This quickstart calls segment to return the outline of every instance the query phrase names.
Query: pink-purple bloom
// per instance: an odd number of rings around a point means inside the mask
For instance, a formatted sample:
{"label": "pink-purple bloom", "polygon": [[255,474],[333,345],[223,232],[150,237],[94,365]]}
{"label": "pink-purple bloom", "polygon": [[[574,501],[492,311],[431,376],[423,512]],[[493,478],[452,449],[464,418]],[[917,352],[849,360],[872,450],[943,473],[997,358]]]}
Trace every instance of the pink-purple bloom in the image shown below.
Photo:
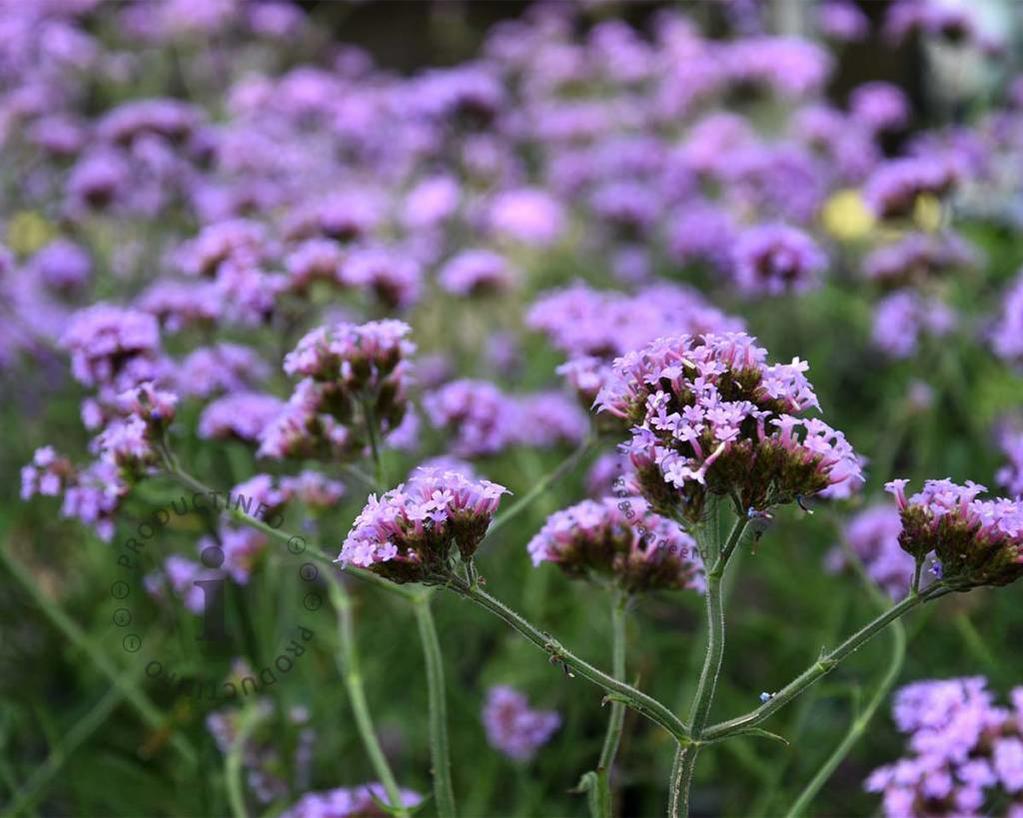
{"label": "pink-purple bloom", "polygon": [[816,287],[827,262],[825,254],[807,234],[796,228],[778,223],[750,228],[739,235],[733,250],[732,267],[735,280],[741,290],[749,294],[778,295],[790,292],[802,292]]}
{"label": "pink-purple bloom", "polygon": [[[380,805],[389,803],[387,792],[380,783],[372,783],[352,788],[340,788],[324,791],[306,793],[294,804],[281,814],[281,818],[386,818],[390,813]],[[422,796],[412,790],[402,789],[400,793],[403,807],[414,809],[423,801]]]}
{"label": "pink-purple bloom", "polygon": [[622,496],[588,500],[553,514],[526,547],[534,565],[552,561],[569,575],[588,577],[613,583],[630,593],[654,590],[702,589],[703,585],[702,566],[696,541],[675,522],[650,512],[647,502],[636,496]]}
{"label": "pink-purple bloom", "polygon": [[342,546],[339,561],[374,571],[396,582],[441,582],[450,572],[454,546],[464,560],[470,559],[484,537],[506,488],[490,481],[471,479],[458,472],[420,469],[406,482],[380,496],[370,495],[367,504],[355,521]]}
{"label": "pink-purple bloom", "polygon": [[612,376],[598,395],[598,409],[624,420],[630,428],[631,439],[623,446],[636,468],[640,489],[655,511],[669,515],[680,512],[690,519],[699,519],[708,493],[738,497],[742,509],[765,510],[771,506],[818,494],[827,497],[847,497],[863,483],[860,460],[842,434],[819,419],[801,416],[820,404],[804,373],[809,366],[796,358],[791,364],[766,364],[767,352],[745,333],[664,338],[615,360]]}
{"label": "pink-purple bloom", "polygon": [[[950,818],[954,816],[1017,815],[1023,804],[1023,688],[1012,689],[1010,707],[998,705],[983,676],[918,681],[900,689],[895,696],[892,713],[897,729],[907,736],[907,753],[895,762],[875,769],[864,783],[866,791],[883,794],[883,812],[886,818]],[[992,812],[995,803],[1004,805],[998,812]]]}
{"label": "pink-purple bloom", "polygon": [[489,744],[515,761],[530,761],[540,748],[549,741],[561,724],[561,716],[555,711],[536,710],[530,707],[528,700],[524,694],[507,685],[498,685],[489,689],[483,709],[482,718]]}
{"label": "pink-purple bloom", "polygon": [[1023,508],[1018,501],[1001,498],[986,500],[978,499],[987,488],[971,481],[961,486],[947,479],[925,481],[922,491],[907,498],[904,490],[909,480],[899,479],[888,482],[884,488],[895,496],[902,523],[899,545],[920,562],[933,550],[939,564],[936,573],[947,581],[963,587],[1010,584],[1023,574]]}

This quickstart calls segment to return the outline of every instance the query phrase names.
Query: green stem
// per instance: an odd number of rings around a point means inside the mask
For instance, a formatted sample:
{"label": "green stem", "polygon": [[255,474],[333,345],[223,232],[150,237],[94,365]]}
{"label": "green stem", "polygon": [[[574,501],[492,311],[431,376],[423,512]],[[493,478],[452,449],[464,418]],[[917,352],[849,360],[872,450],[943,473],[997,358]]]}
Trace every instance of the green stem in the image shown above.
{"label": "green stem", "polygon": [[[705,592],[708,636],[705,658],[691,710],[691,737],[698,742],[708,720],[724,656],[725,626],[722,582],[727,564],[749,523],[749,516],[740,514],[706,578],[707,587]],[[674,773],[679,777],[673,780],[671,786],[671,815],[688,815],[689,791],[694,775],[699,745],[687,747],[678,747]],[[709,523],[716,528],[718,521],[716,513]]]}
{"label": "green stem", "polygon": [[442,655],[430,606],[430,593],[424,593],[419,596],[414,605],[426,667],[429,705],[430,747],[434,795],[438,818],[454,818],[456,811],[452,782],[449,743],[447,728],[446,697]]}
{"label": "green stem", "polygon": [[[611,770],[618,750],[623,729],[625,713],[625,704],[613,701],[604,743],[598,762],[597,773],[597,802],[600,818],[610,818],[613,814],[613,803],[611,787]],[[619,591],[615,595],[611,611],[612,635],[612,673],[615,679],[624,681],[626,674],[626,632],[628,595],[624,592]]]}
{"label": "green stem", "polygon": [[339,671],[342,675],[361,741],[375,772],[385,791],[395,816],[406,818],[410,814],[404,806],[399,787],[377,737],[366,698],[355,640],[351,598],[337,580],[328,581],[328,590],[337,613],[340,650],[337,658]]}
{"label": "green stem", "polygon": [[375,470],[375,479],[378,486],[386,486],[381,445],[375,415],[372,404],[372,398],[364,397],[361,402]]}
{"label": "green stem", "polygon": [[[863,734],[878,709],[884,701],[901,673],[906,651],[906,631],[902,622],[896,621],[892,623],[891,638],[891,653],[888,666],[873,696],[861,713],[856,716],[842,740],[797,798],[784,818],[796,818],[806,812],[816,794],[820,791]],[[845,549],[848,560],[852,563],[872,598],[882,611],[887,607],[887,599],[876,587],[873,581],[867,574],[856,554],[846,544]]]}
{"label": "green stem", "polygon": [[688,815],[690,791],[695,768],[695,763],[699,747],[695,744],[687,745],[679,744],[676,749],[671,776],[671,785],[669,793],[669,806],[668,815],[672,817]]}
{"label": "green stem", "polygon": [[536,483],[533,488],[514,503],[504,512],[495,518],[488,531],[488,536],[492,535],[523,511],[555,482],[567,473],[575,464],[579,462],[596,443],[596,437],[591,435],[555,468]]}
{"label": "green stem", "polygon": [[911,593],[915,594],[919,593],[923,566],[924,564],[924,557],[918,556],[915,562],[914,572],[911,587]]}
{"label": "green stem", "polygon": [[[0,546],[0,559],[15,578],[26,590],[53,625],[80,650],[84,653],[99,671],[123,694],[125,698],[136,710],[147,726],[155,730],[164,729],[166,719],[130,676],[113,664],[107,657],[86,635],[76,623],[39,588],[30,572],[4,548]],[[183,736],[175,733],[171,738],[172,745],[189,764],[197,764],[197,755]]]}
{"label": "green stem", "polygon": [[937,581],[921,593],[909,595],[852,635],[831,652],[822,654],[816,662],[761,706],[746,714],[708,728],[703,735],[707,740],[718,740],[744,729],[757,725],[768,719],[772,714],[786,705],[834,668],[844,659],[892,623],[920,604],[956,590]]}
{"label": "green stem", "polygon": [[605,690],[634,710],[663,727],[681,743],[689,743],[688,727],[663,704],[635,688],[604,673],[570,652],[549,634],[539,630],[517,613],[478,587],[472,587],[458,576],[454,576],[443,586],[474,602],[502,620],[536,646],[550,656],[552,662],[563,664],[567,671],[572,671]]}
{"label": "green stem", "polygon": [[241,711],[239,718],[238,729],[225,760],[225,775],[229,802],[232,815],[236,818],[248,818],[248,812],[245,803],[244,794],[241,777],[243,757],[246,742],[258,720],[259,712],[250,708]]}

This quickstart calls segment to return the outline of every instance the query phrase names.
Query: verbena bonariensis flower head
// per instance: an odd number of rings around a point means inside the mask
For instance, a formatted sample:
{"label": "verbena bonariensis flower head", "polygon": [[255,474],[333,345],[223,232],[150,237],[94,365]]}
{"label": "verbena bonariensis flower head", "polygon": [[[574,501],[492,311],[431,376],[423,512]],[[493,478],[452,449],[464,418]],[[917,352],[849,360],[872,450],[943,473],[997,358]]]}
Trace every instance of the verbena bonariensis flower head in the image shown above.
{"label": "verbena bonariensis flower head", "polygon": [[699,521],[708,494],[733,497],[743,511],[758,510],[817,494],[834,498],[846,497],[863,483],[859,459],[842,433],[818,419],[798,416],[820,405],[804,373],[809,365],[795,358],[791,364],[766,364],[767,352],[744,332],[663,338],[615,360],[612,377],[596,399],[598,408],[622,419],[631,427],[631,440],[622,447],[636,468],[638,485],[655,512]]}
{"label": "verbena bonariensis flower head", "polygon": [[696,542],[674,522],[651,512],[646,502],[638,497],[607,497],[597,501],[587,500],[551,515],[540,532],[532,538],[527,548],[534,565],[552,561],[570,575],[591,577],[613,583],[630,593],[654,590],[676,590],[686,588],[702,588],[702,576]]}
{"label": "verbena bonariensis flower head", "polygon": [[343,323],[328,327],[317,328],[301,339],[296,349],[284,358],[284,371],[290,376],[303,376],[311,382],[310,391],[315,392],[318,412],[327,414],[344,423],[350,420],[357,405],[364,404],[370,407],[377,422],[386,430],[395,429],[405,415],[411,363],[408,359],[415,351],[415,345],[404,337],[410,332],[409,326],[401,321],[385,320],[358,325]]}
{"label": "verbena bonariensis flower head", "polygon": [[[121,374],[130,369],[137,359],[152,359],[158,351],[160,342],[158,324],[154,317],[146,313],[99,303],[76,314],[61,340],[61,345],[71,353],[73,374],[78,381],[87,386],[115,384]],[[118,384],[125,388],[132,384]]]}
{"label": "verbena bonariensis flower head", "polygon": [[1016,363],[1023,361],[1023,274],[1019,274],[1002,297],[1003,311],[990,332],[990,343],[995,353],[1003,359]]}
{"label": "verbena bonariensis flower head", "polygon": [[531,709],[526,696],[509,686],[499,685],[489,690],[482,714],[482,718],[488,741],[491,746],[517,761],[526,761],[532,758],[540,747],[548,742],[561,723],[561,716],[555,711],[544,711]]}
{"label": "verbena bonariensis flower head", "polygon": [[472,480],[458,472],[419,469],[408,481],[385,493],[379,499],[372,494],[342,545],[339,562],[369,569],[397,583],[442,581],[450,572],[454,546],[464,560],[472,556],[483,539],[506,488],[486,480]]}
{"label": "verbena bonariensis flower head", "polygon": [[999,469],[996,475],[997,482],[1016,498],[1023,496],[1023,430],[1017,427],[1006,427],[1000,431],[998,443],[1002,453],[1009,461]]}
{"label": "verbena bonariensis flower head", "polygon": [[[380,783],[372,783],[354,788],[340,788],[327,791],[306,793],[292,806],[281,814],[281,818],[385,818],[391,813],[381,805],[389,803],[387,792]],[[403,789],[400,794],[403,805],[410,809],[415,809],[422,801],[422,797],[416,792]]]}
{"label": "verbena bonariensis flower head", "polygon": [[740,289],[749,294],[779,295],[788,292],[802,292],[817,286],[821,274],[827,263],[825,254],[810,237],[799,229],[779,224],[771,224],[750,228],[739,236],[733,251],[733,274]]}
{"label": "verbena bonariensis flower head", "polygon": [[889,356],[896,358],[907,358],[915,353],[923,335],[940,337],[950,332],[955,326],[957,318],[956,313],[938,298],[925,296],[914,289],[896,291],[880,300],[875,307],[872,334],[873,343]]}
{"label": "verbena bonariensis flower head", "polygon": [[[909,737],[909,753],[894,763],[875,769],[864,783],[866,791],[882,793],[885,818],[942,818],[955,816],[1018,815],[1023,806],[1023,687],[1012,690],[1010,707],[997,706],[983,676],[914,682],[896,693],[892,712],[898,730]],[[992,810],[994,804],[1003,805],[1004,809]]]}
{"label": "verbena bonariensis flower head", "polygon": [[933,550],[940,563],[940,574],[944,580],[969,586],[1009,584],[1023,575],[1023,507],[1019,502],[1003,498],[983,501],[977,498],[987,488],[972,482],[960,486],[947,479],[926,481],[923,490],[907,499],[905,490],[908,480],[901,479],[888,482],[884,488],[895,496],[902,523],[899,543],[905,551],[920,560]]}
{"label": "verbena bonariensis flower head", "polygon": [[503,256],[488,250],[474,249],[462,251],[449,260],[439,272],[439,283],[448,292],[462,296],[473,296],[505,291],[513,285],[518,274]]}

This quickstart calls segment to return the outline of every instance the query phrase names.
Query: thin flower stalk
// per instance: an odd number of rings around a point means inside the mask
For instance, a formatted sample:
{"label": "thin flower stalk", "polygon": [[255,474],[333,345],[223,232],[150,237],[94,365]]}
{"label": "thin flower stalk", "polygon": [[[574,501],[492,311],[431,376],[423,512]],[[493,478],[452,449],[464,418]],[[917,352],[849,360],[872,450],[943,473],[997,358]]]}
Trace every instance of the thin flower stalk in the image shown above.
{"label": "thin flower stalk", "polygon": [[[691,737],[697,742],[701,739],[703,729],[707,722],[723,660],[725,637],[724,603],[722,583],[726,567],[750,521],[749,515],[739,515],[727,539],[716,555],[713,566],[707,573],[706,603],[708,634],[705,658],[691,710]],[[698,744],[678,747],[671,786],[670,815],[687,814],[689,791],[699,750]],[[710,525],[716,532],[717,523],[717,504],[713,504]]]}
{"label": "thin flower stalk", "polygon": [[328,590],[338,618],[338,633],[340,648],[337,659],[340,673],[344,682],[360,738],[378,779],[386,792],[395,816],[403,818],[409,814],[403,802],[400,789],[378,739],[366,698],[355,640],[351,598],[337,580],[328,583]]}
{"label": "thin flower stalk", "polygon": [[761,724],[777,711],[799,696],[808,688],[833,669],[843,660],[891,624],[919,605],[954,591],[954,587],[940,580],[918,594],[910,594],[852,635],[832,651],[823,653],[818,660],[758,708],[744,715],[709,727],[703,734],[705,740],[717,740]]}
{"label": "thin flower stalk", "polygon": [[[612,701],[608,726],[597,768],[597,815],[601,818],[610,818],[613,814],[613,799],[611,787],[611,771],[619,747],[624,724],[625,712],[625,703]],[[612,674],[616,679],[624,681],[626,672],[627,636],[627,616],[628,596],[624,593],[620,592],[615,594],[611,610],[612,638]]]}
{"label": "thin flower stalk", "polygon": [[[897,620],[891,626],[891,647],[889,659],[884,675],[867,704],[854,718],[846,734],[825,762],[804,788],[786,813],[785,818],[797,818],[806,813],[814,798],[827,782],[863,735],[880,706],[886,699],[901,673],[905,658],[907,637],[904,624]],[[878,589],[875,583],[867,574],[865,568],[849,545],[845,544],[846,556],[861,580],[867,592],[882,611],[887,607],[887,599]]]}
{"label": "thin flower stalk", "polygon": [[502,620],[548,655],[553,663],[561,664],[569,675],[579,675],[608,692],[613,701],[620,701],[661,726],[681,743],[690,742],[687,726],[663,704],[635,688],[599,670],[569,651],[549,634],[538,629],[513,610],[480,588],[471,586],[460,577],[452,575],[444,587],[477,604]]}
{"label": "thin flower stalk", "polygon": [[429,720],[430,748],[434,795],[438,818],[456,818],[456,808],[451,776],[451,765],[447,721],[446,694],[441,650],[430,606],[431,595],[425,591],[413,603],[426,665],[429,706]]}

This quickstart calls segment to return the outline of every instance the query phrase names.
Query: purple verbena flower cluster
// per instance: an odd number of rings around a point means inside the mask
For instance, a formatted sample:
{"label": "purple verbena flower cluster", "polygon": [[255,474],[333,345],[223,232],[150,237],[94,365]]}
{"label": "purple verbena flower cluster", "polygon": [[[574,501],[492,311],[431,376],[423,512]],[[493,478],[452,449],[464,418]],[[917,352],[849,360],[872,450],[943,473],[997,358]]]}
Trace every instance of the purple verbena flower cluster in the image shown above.
{"label": "purple verbena flower cluster", "polygon": [[587,416],[574,402],[557,392],[548,392],[519,396],[505,394],[491,382],[462,379],[450,383],[425,395],[423,404],[431,423],[437,428],[448,429],[453,435],[450,445],[453,455],[469,458],[497,454],[511,446],[524,445],[542,448],[565,442],[577,444],[585,437],[588,424]]}
{"label": "purple verbena flower cluster", "polygon": [[378,497],[370,495],[368,503],[356,519],[342,546],[339,561],[374,571],[396,582],[434,582],[448,575],[455,545],[463,561],[470,559],[484,538],[506,488],[490,481],[471,479],[456,471],[441,471],[420,468],[406,482]]}
{"label": "purple verbena flower cluster", "polygon": [[499,685],[489,689],[483,709],[482,718],[489,744],[513,760],[523,762],[531,760],[542,746],[547,743],[561,724],[561,716],[555,711],[533,710],[525,695],[509,686]]}
{"label": "purple verbena flower cluster", "polygon": [[526,546],[535,567],[545,561],[555,563],[569,575],[595,578],[615,583],[628,593],[656,590],[699,589],[703,587],[701,562],[696,541],[672,521],[651,512],[646,502],[638,497],[607,497],[596,501],[588,500],[553,514]]}
{"label": "purple verbena flower cluster", "polygon": [[[371,783],[352,788],[339,788],[327,791],[307,792],[294,804],[281,814],[281,818],[386,818],[390,813],[380,805],[390,802],[384,787],[378,783]],[[406,808],[415,809],[423,801],[422,796],[412,790],[402,789],[401,793],[402,803]]]}
{"label": "purple verbena flower cluster", "polygon": [[944,580],[968,585],[1006,585],[1023,575],[1023,508],[1018,501],[1001,498],[990,500],[977,499],[986,487],[970,482],[961,486],[946,479],[926,481],[922,491],[907,498],[904,490],[909,480],[900,479],[888,482],[884,488],[895,496],[902,523],[899,544],[908,554],[921,561],[933,550],[940,565],[938,573]]}
{"label": "purple verbena flower cluster", "polygon": [[827,497],[846,497],[862,484],[860,461],[843,435],[819,419],[798,417],[808,410],[820,407],[806,375],[807,364],[796,359],[790,364],[766,364],[767,352],[745,333],[663,338],[616,360],[612,378],[602,389],[597,402],[598,408],[624,420],[630,428],[631,440],[623,446],[635,466],[640,490],[656,512],[671,516],[678,513],[691,520],[700,520],[708,493],[736,498],[742,510],[765,510],[771,506],[818,494]]}
{"label": "purple verbena flower cluster", "polygon": [[865,782],[865,790],[883,794],[883,810],[886,818],[964,817],[971,818],[996,814],[1014,818],[1023,813],[1023,687],[1012,690],[1010,707],[998,706],[983,676],[914,682],[897,691],[892,709],[896,727],[909,738],[907,756],[873,771]]}

